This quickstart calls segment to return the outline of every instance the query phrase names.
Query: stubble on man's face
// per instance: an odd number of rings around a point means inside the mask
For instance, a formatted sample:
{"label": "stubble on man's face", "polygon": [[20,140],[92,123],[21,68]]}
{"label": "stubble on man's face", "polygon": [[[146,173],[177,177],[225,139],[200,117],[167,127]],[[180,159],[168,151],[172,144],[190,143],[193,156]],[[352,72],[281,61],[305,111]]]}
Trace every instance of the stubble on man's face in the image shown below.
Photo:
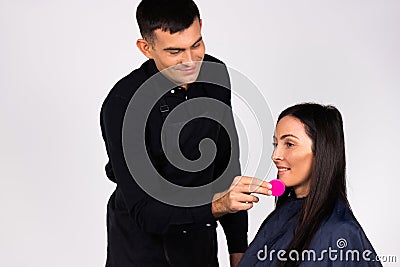
{"label": "stubble on man's face", "polygon": [[196,18],[190,27],[180,32],[172,34],[168,31],[162,31],[161,29],[157,29],[154,33],[152,41],[151,55],[154,60],[158,70],[162,72],[166,77],[175,83],[181,85],[184,87],[193,82],[197,79],[205,53],[205,46],[201,34],[201,20]]}

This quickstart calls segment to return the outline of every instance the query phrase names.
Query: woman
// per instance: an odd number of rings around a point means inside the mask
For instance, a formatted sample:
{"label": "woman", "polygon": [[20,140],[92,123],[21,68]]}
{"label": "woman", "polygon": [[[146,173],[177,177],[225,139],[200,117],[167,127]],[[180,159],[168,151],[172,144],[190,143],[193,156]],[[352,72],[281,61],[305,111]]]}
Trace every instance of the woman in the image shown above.
{"label": "woman", "polygon": [[307,103],[293,106],[286,109],[279,116],[274,136],[274,150],[272,159],[278,169],[278,178],[287,186],[284,194],[278,198],[276,208],[262,224],[255,238],[246,252],[239,265],[243,267],[258,266],[382,266],[376,259],[376,254],[360,225],[352,213],[346,194],[345,168],[346,164],[342,116],[334,106],[324,106],[317,104]]}

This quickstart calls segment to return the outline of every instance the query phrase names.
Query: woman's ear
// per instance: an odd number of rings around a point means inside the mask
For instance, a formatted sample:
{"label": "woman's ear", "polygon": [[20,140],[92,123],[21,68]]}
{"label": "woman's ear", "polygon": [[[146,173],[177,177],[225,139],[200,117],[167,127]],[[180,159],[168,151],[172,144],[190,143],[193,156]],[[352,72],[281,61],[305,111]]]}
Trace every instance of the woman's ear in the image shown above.
{"label": "woman's ear", "polygon": [[153,59],[152,52],[152,46],[149,42],[144,39],[138,39],[136,43],[136,44],[138,48],[147,58],[152,59]]}

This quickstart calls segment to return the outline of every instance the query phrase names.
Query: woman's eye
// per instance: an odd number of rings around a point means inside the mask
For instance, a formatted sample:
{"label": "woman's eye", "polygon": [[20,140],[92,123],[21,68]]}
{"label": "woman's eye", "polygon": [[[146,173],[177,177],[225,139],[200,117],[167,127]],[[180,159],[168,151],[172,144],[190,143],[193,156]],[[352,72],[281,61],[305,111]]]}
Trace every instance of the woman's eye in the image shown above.
{"label": "woman's eye", "polygon": [[287,142],[284,144],[288,147],[292,147],[295,145],[293,143]]}

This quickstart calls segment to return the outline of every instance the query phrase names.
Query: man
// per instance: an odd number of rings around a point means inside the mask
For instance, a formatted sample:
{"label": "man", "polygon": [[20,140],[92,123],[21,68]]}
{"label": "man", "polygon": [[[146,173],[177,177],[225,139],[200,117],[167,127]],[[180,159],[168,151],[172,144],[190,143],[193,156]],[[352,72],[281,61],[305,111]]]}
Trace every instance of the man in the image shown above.
{"label": "man", "polygon": [[[123,143],[123,135],[124,119],[130,102],[140,88],[154,75],[161,72],[163,76],[175,84],[174,88],[165,93],[155,104],[148,117],[145,129],[145,142],[148,155],[155,169],[167,180],[174,184],[187,187],[204,186],[216,179],[224,173],[228,173],[232,178],[240,174],[237,143],[217,122],[205,118],[194,120],[187,124],[180,134],[179,147],[185,157],[191,160],[195,160],[200,157],[199,144],[205,138],[212,139],[216,145],[217,151],[214,161],[206,168],[195,172],[182,170],[173,165],[168,159],[161,142],[163,126],[168,127],[166,116],[178,106],[186,101],[202,97],[212,98],[230,106],[230,91],[218,85],[204,83],[196,81],[206,62],[222,63],[217,59],[205,54],[205,48],[201,33],[202,21],[196,4],[191,0],[142,0],[137,9],[137,19],[143,39],[137,40],[137,47],[149,59],[141,67],[119,81],[110,92],[103,104],[101,114],[101,127],[109,159],[106,169],[107,176],[118,185],[110,199],[107,209],[108,249],[106,267],[145,266],[218,266],[217,254],[216,221],[220,222],[226,235],[231,265],[236,267],[247,247],[247,211],[259,199],[249,193],[271,194],[269,184],[246,177],[237,176],[231,185],[210,197],[208,203],[201,205],[172,205],[159,200],[150,195],[138,184],[136,174],[132,175],[124,154]],[[233,115],[230,110],[226,116],[233,123]],[[154,88],[145,88],[150,94]],[[227,163],[231,157],[233,164]]]}

